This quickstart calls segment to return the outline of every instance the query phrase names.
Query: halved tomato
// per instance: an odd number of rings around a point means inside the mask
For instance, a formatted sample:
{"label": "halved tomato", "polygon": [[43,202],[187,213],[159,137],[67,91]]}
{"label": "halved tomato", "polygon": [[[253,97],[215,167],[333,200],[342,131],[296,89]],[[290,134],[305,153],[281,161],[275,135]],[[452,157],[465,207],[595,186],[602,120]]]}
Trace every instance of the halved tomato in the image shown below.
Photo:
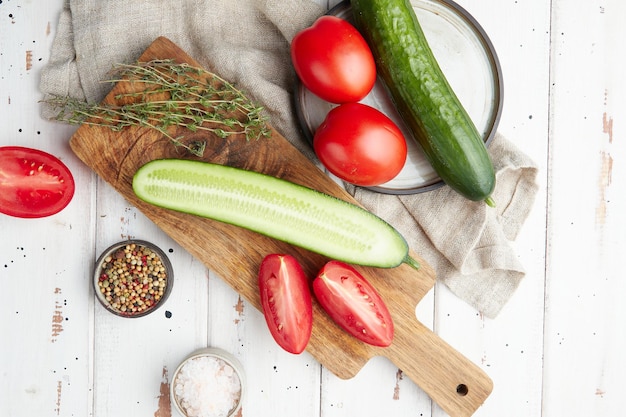
{"label": "halved tomato", "polygon": [[356,270],[351,266],[339,261],[328,261],[313,281],[313,291],[320,304],[327,313],[340,327],[353,336],[364,342],[375,346],[386,347],[392,343],[394,332],[394,327],[391,315],[381,297],[374,287]]}
{"label": "halved tomato", "polygon": [[292,255],[282,254],[270,254],[263,259],[258,276],[262,309],[269,329],[276,342],[286,351],[296,354],[303,352],[307,345],[311,336],[313,320],[312,311],[312,300],[308,280],[298,261]]}
{"label": "halved tomato", "polygon": [[74,195],[75,185],[73,177],[67,166],[56,157],[41,150],[16,146],[0,147],[0,212],[14,217],[31,218],[46,217],[57,213],[67,206]]}

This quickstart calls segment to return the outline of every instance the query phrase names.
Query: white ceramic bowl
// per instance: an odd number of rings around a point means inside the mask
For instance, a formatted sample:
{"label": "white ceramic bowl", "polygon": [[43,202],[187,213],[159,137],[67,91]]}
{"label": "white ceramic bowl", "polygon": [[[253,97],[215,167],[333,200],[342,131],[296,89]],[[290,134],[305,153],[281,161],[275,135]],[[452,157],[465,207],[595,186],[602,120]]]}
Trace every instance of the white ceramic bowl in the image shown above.
{"label": "white ceramic bowl", "polygon": [[[192,384],[197,386],[193,389],[189,390],[181,389],[180,384],[184,382],[179,379],[185,378],[185,382],[190,382],[189,377],[196,375],[200,369],[211,368],[216,363],[220,372],[224,372],[230,374],[231,371],[237,378],[227,377],[228,381],[234,384],[230,388],[235,388],[235,381],[239,380],[238,395],[235,394],[227,416],[233,416],[237,414],[241,407],[243,401],[245,390],[245,377],[241,363],[231,354],[219,348],[208,347],[196,351],[187,356],[176,369],[173,374],[170,384],[170,396],[173,407],[181,416],[188,417],[185,405],[185,400],[193,400],[198,399],[180,398],[185,396],[184,391],[193,392],[206,401],[216,393],[210,390],[223,389],[224,387],[219,384],[225,380],[223,373],[214,379],[212,374],[203,374],[205,385],[202,389],[196,387],[200,384],[198,380],[193,380]],[[196,366],[192,371],[189,366]],[[214,364],[209,364],[209,361],[215,361]],[[184,392],[179,396],[179,390]],[[216,396],[221,398],[221,394]],[[201,363],[196,361],[204,361]]]}

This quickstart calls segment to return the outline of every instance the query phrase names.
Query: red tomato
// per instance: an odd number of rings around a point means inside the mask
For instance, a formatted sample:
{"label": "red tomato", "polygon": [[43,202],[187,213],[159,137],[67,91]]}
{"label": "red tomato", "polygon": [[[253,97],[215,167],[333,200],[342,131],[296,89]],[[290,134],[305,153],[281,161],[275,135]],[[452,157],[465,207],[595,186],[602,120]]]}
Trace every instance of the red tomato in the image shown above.
{"label": "red tomato", "polygon": [[317,299],[322,307],[336,323],[351,335],[366,343],[376,346],[386,347],[392,343],[394,331],[394,325],[390,314],[380,295],[370,283],[357,271],[353,267],[338,261],[329,261],[322,269],[313,282],[313,290]]}
{"label": "red tomato", "polygon": [[363,186],[377,186],[392,179],[403,169],[407,156],[407,144],[401,131],[395,123],[381,112],[374,108],[361,103],[346,103],[332,109],[315,133],[313,143],[316,155],[328,170],[340,178],[352,184]]}
{"label": "red tomato", "polygon": [[259,274],[259,284],[262,309],[269,329],[276,342],[285,350],[291,353],[298,354],[304,351],[311,336],[313,319],[312,314],[312,300],[308,280],[296,259],[290,255],[280,254],[270,254],[265,257],[261,264]]}
{"label": "red tomato", "polygon": [[334,103],[339,103],[359,101],[369,93],[376,80],[376,65],[371,51],[366,41],[356,28],[348,22],[335,16],[321,16],[312,26],[301,31],[293,38],[291,45],[291,56],[295,71],[304,85],[313,93],[325,100]]}
{"label": "red tomato", "polygon": [[67,166],[54,156],[40,150],[15,146],[0,147],[0,212],[12,216],[26,218],[46,217],[57,213],[68,205],[74,194],[75,186],[73,177]]}

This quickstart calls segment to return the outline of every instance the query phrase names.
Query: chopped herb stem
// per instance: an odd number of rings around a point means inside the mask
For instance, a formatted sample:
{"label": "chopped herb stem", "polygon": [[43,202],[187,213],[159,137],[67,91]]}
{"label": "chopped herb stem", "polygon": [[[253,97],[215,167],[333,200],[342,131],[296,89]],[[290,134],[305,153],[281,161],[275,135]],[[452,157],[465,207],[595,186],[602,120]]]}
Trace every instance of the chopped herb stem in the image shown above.
{"label": "chopped herb stem", "polygon": [[262,107],[257,106],[248,99],[243,92],[230,83],[213,73],[187,64],[180,64],[170,60],[156,60],[133,64],[117,64],[114,69],[114,76],[103,82],[116,83],[142,83],[140,91],[121,93],[115,96],[116,101],[131,101],[120,105],[104,104],[92,104],[68,97],[54,96],[44,101],[59,109],[57,120],[72,124],[82,124],[105,127],[118,131],[131,126],[145,127],[156,130],[168,138],[178,147],[183,147],[195,155],[202,156],[206,143],[195,141],[189,145],[183,144],[181,136],[174,138],[168,130],[175,126],[187,129],[192,132],[203,131],[210,132],[222,138],[242,134],[249,140],[270,136],[270,130]]}

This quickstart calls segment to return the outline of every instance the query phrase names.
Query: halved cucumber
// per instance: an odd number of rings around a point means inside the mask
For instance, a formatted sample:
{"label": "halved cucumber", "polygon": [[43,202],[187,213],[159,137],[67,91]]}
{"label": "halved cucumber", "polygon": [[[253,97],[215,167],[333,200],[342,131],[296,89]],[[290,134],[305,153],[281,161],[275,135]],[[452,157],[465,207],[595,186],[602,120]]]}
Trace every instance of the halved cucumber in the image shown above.
{"label": "halved cucumber", "polygon": [[231,167],[198,161],[175,159],[162,159],[147,163],[138,170],[133,179],[133,190],[139,198],[156,206],[209,218],[242,227],[347,263],[385,268],[395,267],[404,262],[417,269],[420,264],[409,256],[407,242],[392,226],[377,216],[358,206],[306,187],[267,175]]}

